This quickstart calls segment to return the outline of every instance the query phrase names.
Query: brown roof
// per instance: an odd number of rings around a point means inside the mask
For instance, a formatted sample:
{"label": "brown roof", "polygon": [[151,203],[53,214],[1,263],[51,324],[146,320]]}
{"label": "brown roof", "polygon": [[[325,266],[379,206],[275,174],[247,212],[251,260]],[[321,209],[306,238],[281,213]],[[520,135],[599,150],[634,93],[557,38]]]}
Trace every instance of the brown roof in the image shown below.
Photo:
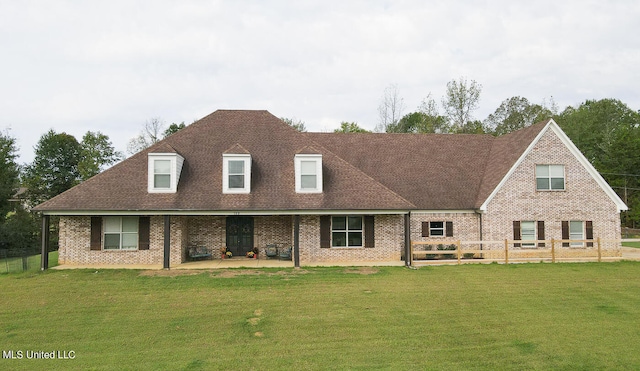
{"label": "brown roof", "polygon": [[[221,211],[352,210],[475,209],[493,190],[544,125],[538,125],[498,138],[486,135],[406,134],[388,134],[356,133],[344,134],[300,133],[266,111],[238,111],[218,110],[102,173],[36,207],[37,211],[149,211]],[[147,153],[176,152],[185,158],[176,194],[147,193]],[[222,157],[223,153],[249,153],[252,160],[251,192],[247,194],[222,194]],[[319,194],[299,194],[295,192],[293,158],[300,153],[320,153],[323,157],[323,192]]]}

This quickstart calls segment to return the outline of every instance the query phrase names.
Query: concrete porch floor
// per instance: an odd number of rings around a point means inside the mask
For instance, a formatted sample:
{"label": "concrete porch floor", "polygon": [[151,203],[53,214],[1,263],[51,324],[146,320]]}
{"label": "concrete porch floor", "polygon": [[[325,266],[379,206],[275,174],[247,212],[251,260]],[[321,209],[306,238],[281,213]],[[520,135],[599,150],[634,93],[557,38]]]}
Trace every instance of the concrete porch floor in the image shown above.
{"label": "concrete porch floor", "polygon": [[[170,269],[181,270],[210,269],[249,268],[294,268],[293,261],[280,260],[274,259],[259,259],[233,258],[224,260],[218,259],[187,262],[171,266]],[[74,269],[129,269],[152,270],[159,270],[163,269],[162,264],[76,264],[64,264],[50,268],[55,270]],[[345,261],[341,262],[319,262],[302,264],[303,267],[358,266],[404,266],[404,261],[376,261],[372,262],[360,261]]]}

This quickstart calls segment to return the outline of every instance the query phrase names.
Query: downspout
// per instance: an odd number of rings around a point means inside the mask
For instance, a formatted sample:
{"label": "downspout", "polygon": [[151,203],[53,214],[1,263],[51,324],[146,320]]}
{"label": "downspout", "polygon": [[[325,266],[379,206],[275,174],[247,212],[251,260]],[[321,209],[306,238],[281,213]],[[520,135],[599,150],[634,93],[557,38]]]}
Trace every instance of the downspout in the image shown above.
{"label": "downspout", "polygon": [[405,242],[405,267],[412,267],[411,254],[411,229],[410,225],[411,211],[410,211],[405,214],[404,219],[404,230],[405,234],[404,238]]}

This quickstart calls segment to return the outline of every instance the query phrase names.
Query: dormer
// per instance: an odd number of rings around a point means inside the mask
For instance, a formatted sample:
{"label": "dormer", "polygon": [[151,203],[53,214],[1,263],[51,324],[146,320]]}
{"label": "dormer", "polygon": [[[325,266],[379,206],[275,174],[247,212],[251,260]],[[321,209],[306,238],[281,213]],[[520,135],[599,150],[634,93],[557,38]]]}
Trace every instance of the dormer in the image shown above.
{"label": "dormer", "polygon": [[295,155],[294,163],[295,169],[295,188],[297,193],[323,193],[322,155],[315,153],[299,153]]}
{"label": "dormer", "polygon": [[223,153],[223,172],[222,176],[223,182],[223,194],[248,194],[251,190],[251,170],[252,162],[251,155],[243,147],[237,144]]}
{"label": "dormer", "polygon": [[184,160],[184,158],[168,145],[158,148],[163,152],[158,152],[148,153],[148,193],[176,193]]}

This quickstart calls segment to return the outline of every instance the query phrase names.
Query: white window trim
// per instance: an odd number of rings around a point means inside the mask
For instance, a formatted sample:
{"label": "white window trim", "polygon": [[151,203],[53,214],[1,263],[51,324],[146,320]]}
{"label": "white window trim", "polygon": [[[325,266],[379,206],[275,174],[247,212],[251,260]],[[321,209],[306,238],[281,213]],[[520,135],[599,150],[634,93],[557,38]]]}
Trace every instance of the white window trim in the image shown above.
{"label": "white window trim", "polygon": [[[122,217],[111,216],[103,218],[102,236],[103,244],[103,250],[108,251],[131,251],[139,249],[139,221],[137,217]],[[107,248],[104,246],[106,242],[106,234],[119,234],[119,248]],[[136,218],[136,232],[123,232],[123,218]],[[136,246],[131,248],[123,248],[123,239],[124,235],[136,235]],[[107,231],[106,229],[107,219],[110,218],[119,219],[119,231]]]}
{"label": "white window trim", "polygon": [[[251,170],[252,162],[251,155],[247,154],[223,154],[223,161],[222,180],[223,184],[222,185],[224,194],[246,194],[250,193],[251,189]],[[244,188],[229,188],[229,161],[244,161]]]}
{"label": "white window trim", "polygon": [[[586,225],[585,221],[579,220],[571,220],[573,221],[569,221],[569,239],[572,240],[585,240],[586,238]],[[576,233],[572,233],[571,230],[571,225],[575,223],[580,223],[581,229],[579,236],[577,236],[579,238],[574,238],[578,234]],[[583,247],[585,246],[584,242],[571,242],[569,247]]]}
{"label": "white window trim", "polygon": [[[297,193],[323,193],[322,155],[320,154],[297,154],[294,159],[295,171],[295,188]],[[301,165],[303,161],[314,161],[316,165],[316,187],[312,188],[302,188],[302,176]]]}
{"label": "white window trim", "polygon": [[[524,248],[536,248],[536,243],[534,242],[525,242],[528,241],[536,241],[537,239],[537,221],[526,220],[520,222],[520,237],[521,247]],[[524,223],[530,223],[534,226],[532,227],[533,233],[533,239],[525,239],[524,227]]]}
{"label": "white window trim", "polygon": [[[183,162],[184,161],[183,157],[176,153],[148,153],[148,193],[176,193]],[[154,165],[156,160],[166,160],[170,161],[170,184],[169,188],[156,188],[154,181]]]}
{"label": "white window trim", "polygon": [[[561,164],[536,164],[535,172],[536,186],[536,191],[547,192],[561,192],[566,190],[566,172],[565,165]],[[562,189],[553,189],[551,185],[551,166],[561,166],[563,173],[562,177],[563,181],[563,185]],[[542,189],[538,188],[537,181],[540,178],[548,179],[549,183],[549,189]],[[548,176],[538,176],[537,171],[538,166],[547,166],[549,174]]]}
{"label": "white window trim", "polygon": [[[432,237],[445,237],[446,233],[446,223],[443,221],[430,221],[429,224],[429,236]],[[442,223],[442,227],[440,228],[436,228],[432,227],[432,223]],[[432,233],[435,231],[441,231],[441,234],[436,234]]]}

